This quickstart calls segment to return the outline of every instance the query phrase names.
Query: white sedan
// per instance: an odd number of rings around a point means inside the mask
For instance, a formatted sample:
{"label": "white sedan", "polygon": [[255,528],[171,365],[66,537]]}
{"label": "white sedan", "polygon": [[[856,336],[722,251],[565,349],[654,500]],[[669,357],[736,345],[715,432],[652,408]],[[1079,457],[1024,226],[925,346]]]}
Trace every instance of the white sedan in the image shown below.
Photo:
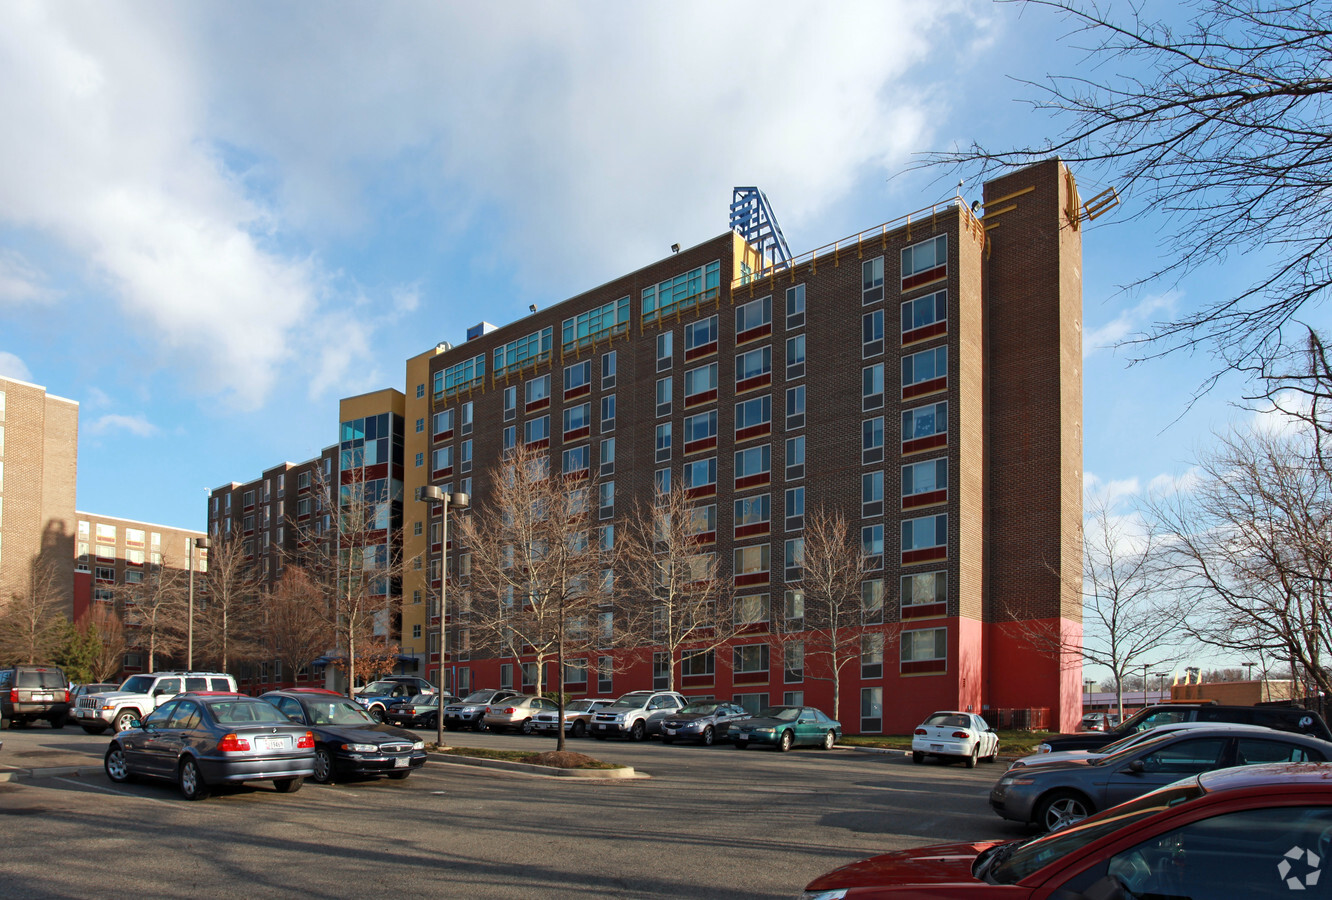
{"label": "white sedan", "polygon": [[997,734],[981,716],[966,712],[950,711],[934,712],[915,730],[912,743],[912,755],[914,763],[921,764],[927,756],[962,758],[970,769],[981,759],[987,762],[993,762],[997,756],[999,740]]}

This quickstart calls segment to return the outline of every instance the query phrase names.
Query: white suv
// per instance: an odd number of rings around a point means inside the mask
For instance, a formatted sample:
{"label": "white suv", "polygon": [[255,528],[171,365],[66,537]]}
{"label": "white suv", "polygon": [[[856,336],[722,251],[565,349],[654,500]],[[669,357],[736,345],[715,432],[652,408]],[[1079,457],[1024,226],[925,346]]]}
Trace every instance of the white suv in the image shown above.
{"label": "white suv", "polygon": [[636,741],[642,741],[651,734],[660,733],[662,720],[686,705],[687,701],[681,694],[671,691],[635,691],[618,698],[613,704],[593,713],[590,734],[601,741],[612,735],[628,737]]}
{"label": "white suv", "polygon": [[82,695],[71,713],[75,720],[88,734],[100,734],[111,728],[117,733],[131,727],[132,721],[141,719],[158,707],[180,693],[194,691],[237,692],[235,679],[226,673],[212,672],[187,672],[171,671],[131,675],[117,691]]}

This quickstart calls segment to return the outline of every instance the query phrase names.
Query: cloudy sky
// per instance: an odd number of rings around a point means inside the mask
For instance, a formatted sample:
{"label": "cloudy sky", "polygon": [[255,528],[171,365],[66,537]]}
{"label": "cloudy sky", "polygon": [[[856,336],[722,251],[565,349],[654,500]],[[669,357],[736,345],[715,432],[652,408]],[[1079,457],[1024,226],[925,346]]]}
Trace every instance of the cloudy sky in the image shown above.
{"label": "cloudy sky", "polygon": [[[79,509],[202,529],[206,489],[312,456],[335,438],[338,398],[403,382],[403,361],[483,318],[501,324],[662,257],[671,243],[695,244],[725,231],[732,186],[757,183],[770,197],[792,250],[799,253],[953,195],[955,179],[907,169],[915,153],[963,142],[1036,143],[1056,126],[1020,101],[1033,95],[1021,82],[1075,67],[1081,55],[1060,41],[1064,26],[1041,12],[981,2],[716,3],[526,2],[505,3],[9,2],[0,6],[0,258],[0,371],[81,403]],[[1085,231],[1085,462],[1089,483],[1128,493],[1185,473],[1193,456],[1234,417],[1241,386],[1229,380],[1190,404],[1214,363],[1204,352],[1130,366],[1115,342],[1248,276],[1245,260],[1185,282],[1127,294],[1118,287],[1160,263],[1158,222],[1110,214]],[[1107,185],[1080,178],[1084,197]]]}

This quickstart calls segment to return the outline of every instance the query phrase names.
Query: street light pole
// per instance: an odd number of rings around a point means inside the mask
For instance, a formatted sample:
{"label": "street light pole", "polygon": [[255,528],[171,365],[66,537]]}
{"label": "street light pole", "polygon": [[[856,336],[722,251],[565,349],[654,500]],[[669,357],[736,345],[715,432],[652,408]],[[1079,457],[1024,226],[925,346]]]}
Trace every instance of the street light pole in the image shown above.
{"label": "street light pole", "polygon": [[1164,672],[1153,673],[1154,677],[1158,677],[1158,702],[1164,702],[1164,678],[1170,673]]}
{"label": "street light pole", "polygon": [[187,671],[193,671],[194,594],[194,558],[196,549],[207,549],[212,544],[208,537],[196,537],[190,543],[188,549],[189,590],[188,609],[187,642]]}
{"label": "street light pole", "polygon": [[437,748],[444,745],[443,699],[444,691],[446,608],[447,573],[448,509],[462,510],[468,507],[470,499],[467,493],[453,492],[447,495],[437,486],[427,485],[417,489],[417,499],[427,503],[439,505],[442,517],[441,538],[440,594],[439,623],[437,632],[439,649],[438,695],[436,722],[437,726]]}

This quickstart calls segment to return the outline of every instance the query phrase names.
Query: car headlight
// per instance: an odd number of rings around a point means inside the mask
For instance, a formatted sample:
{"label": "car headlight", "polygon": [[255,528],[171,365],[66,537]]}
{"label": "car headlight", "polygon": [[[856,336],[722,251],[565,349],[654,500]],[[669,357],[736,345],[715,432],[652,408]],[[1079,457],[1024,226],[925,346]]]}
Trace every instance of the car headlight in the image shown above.
{"label": "car headlight", "polygon": [[412,748],[414,750],[424,750],[424,741],[417,741],[413,743]]}
{"label": "car headlight", "polygon": [[379,749],[377,745],[373,744],[349,743],[345,743],[341,745],[343,749],[352,752],[367,753],[371,753],[375,752]]}
{"label": "car headlight", "polygon": [[775,729],[772,727],[760,727],[754,729],[755,733],[767,734],[771,734],[775,732]]}
{"label": "car headlight", "polygon": [[1038,745],[1036,749],[1037,753],[1047,753],[1052,752],[1052,747],[1047,743],[1043,742]]}
{"label": "car headlight", "polygon": [[1029,785],[1035,783],[1034,779],[1030,777],[1022,777],[1019,775],[1006,774],[999,779],[999,786],[1020,785]]}
{"label": "car headlight", "polygon": [[844,888],[835,890],[815,892],[807,892],[802,895],[802,900],[844,900],[847,892]]}

